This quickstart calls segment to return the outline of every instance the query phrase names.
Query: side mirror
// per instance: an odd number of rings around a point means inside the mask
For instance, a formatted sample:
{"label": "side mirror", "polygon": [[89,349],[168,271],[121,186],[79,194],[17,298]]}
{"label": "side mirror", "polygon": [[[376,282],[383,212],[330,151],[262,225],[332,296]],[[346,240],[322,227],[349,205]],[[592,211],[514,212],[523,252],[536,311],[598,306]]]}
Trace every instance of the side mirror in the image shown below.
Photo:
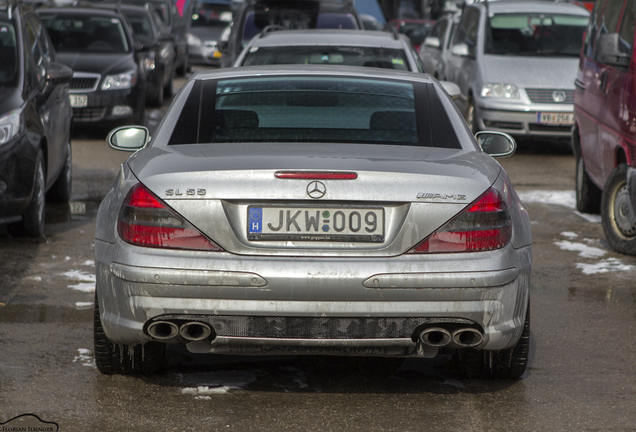
{"label": "side mirror", "polygon": [[60,63],[54,62],[49,65],[46,76],[46,81],[51,84],[60,84],[70,82],[73,76],[73,70],[69,67]]}
{"label": "side mirror", "polygon": [[454,45],[451,49],[451,54],[458,56],[465,57],[471,56],[470,55],[470,51],[468,45],[464,43],[460,43],[462,44]]}
{"label": "side mirror", "polygon": [[439,38],[435,37],[426,37],[424,41],[424,46],[439,49],[441,44]]}
{"label": "side mirror", "polygon": [[616,33],[602,33],[599,37],[597,44],[596,51],[595,60],[601,63],[611,66],[625,68],[629,67],[630,55],[620,50],[620,36]]}
{"label": "side mirror", "polygon": [[483,152],[488,154],[493,157],[505,157],[513,155],[517,147],[515,140],[510,135],[500,132],[493,132],[487,131],[485,132],[478,132],[475,136]]}
{"label": "side mirror", "polygon": [[149,140],[150,139],[149,130],[142,126],[125,126],[114,129],[110,132],[107,138],[107,142],[111,148],[118,150],[134,152],[144,147]]}
{"label": "side mirror", "polygon": [[224,54],[227,52],[229,45],[229,41],[225,40],[220,40],[222,41],[218,41],[217,45],[217,49]]}
{"label": "side mirror", "polygon": [[458,85],[454,83],[447,81],[440,81],[440,83],[452,99],[454,100],[458,99],[461,95],[461,91]]}

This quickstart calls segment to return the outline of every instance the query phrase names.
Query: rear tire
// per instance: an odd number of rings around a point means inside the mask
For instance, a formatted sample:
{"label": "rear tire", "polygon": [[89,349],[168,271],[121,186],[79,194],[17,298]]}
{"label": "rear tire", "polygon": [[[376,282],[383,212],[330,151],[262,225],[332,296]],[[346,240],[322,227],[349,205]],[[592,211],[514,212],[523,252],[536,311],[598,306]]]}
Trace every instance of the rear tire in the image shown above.
{"label": "rear tire", "polygon": [[48,193],[48,197],[50,201],[55,202],[67,203],[71,200],[72,186],[72,153],[70,141],[67,145],[67,153],[64,166],[58,177]]}
{"label": "rear tire", "polygon": [[497,351],[492,351],[469,349],[463,349],[457,350],[458,363],[460,375],[464,378],[473,379],[483,378],[486,379],[518,379],[525,373],[528,361],[530,340],[530,306],[528,305],[524,326],[521,337],[515,346],[509,349]]}
{"label": "rear tire", "polygon": [[632,205],[627,184],[627,166],[624,164],[620,164],[611,172],[606,182],[602,197],[602,224],[607,239],[611,247],[620,253],[632,255],[636,255],[636,219],[635,210]]}
{"label": "rear tire", "polygon": [[166,82],[163,89],[164,97],[165,98],[169,98],[173,96],[174,92],[174,88],[175,70],[173,66],[172,72],[169,79],[167,83]]}
{"label": "rear tire", "polygon": [[576,202],[576,207],[578,211],[584,213],[599,214],[601,207],[601,196],[602,192],[591,180],[586,170],[580,147],[577,147],[577,143],[574,141],[573,146],[576,162],[575,182]]}
{"label": "rear tire", "polygon": [[44,236],[45,202],[46,177],[44,169],[44,156],[42,150],[39,150],[37,158],[34,182],[34,188],[31,202],[22,216],[22,221],[8,225],[9,232],[13,235],[25,235],[36,238]]}
{"label": "rear tire", "polygon": [[165,344],[154,342],[136,345],[125,345],[115,344],[110,341],[105,334],[101,322],[98,303],[96,295],[94,307],[94,350],[97,369],[103,374],[109,375],[113,374],[134,375],[153,375],[158,373],[161,369],[165,352]]}
{"label": "rear tire", "polygon": [[186,52],[185,58],[183,63],[177,70],[177,74],[180,76],[185,77],[189,71],[189,66],[188,55]]}
{"label": "rear tire", "polygon": [[159,85],[158,84],[156,92],[154,96],[148,100],[149,104],[156,107],[160,107],[163,105],[164,97],[164,90],[163,86]]}

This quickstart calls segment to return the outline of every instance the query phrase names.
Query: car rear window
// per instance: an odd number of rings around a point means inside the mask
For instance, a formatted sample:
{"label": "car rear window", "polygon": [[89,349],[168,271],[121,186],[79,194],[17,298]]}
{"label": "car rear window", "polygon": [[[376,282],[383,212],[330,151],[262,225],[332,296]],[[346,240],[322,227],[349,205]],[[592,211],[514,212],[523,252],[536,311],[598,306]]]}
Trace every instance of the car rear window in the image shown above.
{"label": "car rear window", "polygon": [[505,14],[496,14],[489,19],[489,31],[485,52],[489,54],[512,55],[539,55],[566,56],[579,57],[583,40],[583,36],[590,18],[586,16],[542,13],[507,13]]}
{"label": "car rear window", "polygon": [[373,47],[333,46],[285,46],[281,47],[254,47],[247,53],[242,66],[288,64],[323,64],[372,67],[408,71],[409,66],[403,50]]}
{"label": "car rear window", "polygon": [[414,84],[390,80],[332,77],[255,77],[249,78],[196,81],[170,139],[169,145],[207,143],[258,142],[316,142],[386,144],[457,148],[461,147],[447,114],[432,84]]}
{"label": "car rear window", "polygon": [[0,22],[0,85],[8,85],[14,82],[16,77],[17,63],[16,37],[14,28],[12,24],[5,22]]}
{"label": "car rear window", "polygon": [[[319,12],[317,5],[312,7],[315,3],[307,1],[304,7],[297,6],[293,8],[289,7],[285,8],[266,8],[248,12],[245,19],[242,37],[242,41],[243,47],[247,45],[252,38],[257,35],[267,27],[274,26],[279,29],[290,30],[317,29],[351,29],[355,30],[360,29],[353,14],[344,12]],[[298,2],[301,6],[305,2]]]}

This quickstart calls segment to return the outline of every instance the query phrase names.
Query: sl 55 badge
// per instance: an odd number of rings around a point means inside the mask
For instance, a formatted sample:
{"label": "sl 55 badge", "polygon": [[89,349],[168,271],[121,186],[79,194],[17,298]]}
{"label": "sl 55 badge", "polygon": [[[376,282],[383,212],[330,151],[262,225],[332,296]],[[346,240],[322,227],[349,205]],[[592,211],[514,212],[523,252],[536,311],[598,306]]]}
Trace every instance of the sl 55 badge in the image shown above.
{"label": "sl 55 badge", "polygon": [[165,193],[167,197],[168,196],[183,196],[184,194],[187,196],[202,196],[206,195],[206,189],[201,189],[187,188],[186,190],[185,188],[185,193],[183,192],[179,189],[166,189]]}

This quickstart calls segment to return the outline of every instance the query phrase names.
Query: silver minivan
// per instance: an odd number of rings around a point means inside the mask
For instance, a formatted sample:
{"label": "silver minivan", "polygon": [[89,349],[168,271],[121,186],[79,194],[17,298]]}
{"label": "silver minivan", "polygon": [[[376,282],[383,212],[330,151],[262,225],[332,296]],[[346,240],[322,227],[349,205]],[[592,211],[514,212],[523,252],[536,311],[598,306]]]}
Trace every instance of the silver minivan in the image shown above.
{"label": "silver minivan", "polygon": [[522,2],[503,1],[487,3],[476,3],[466,8],[452,38],[450,45],[450,54],[446,59],[444,79],[458,84],[463,95],[455,101],[474,132],[482,129],[495,130],[519,136],[569,137],[573,123],[574,83],[583,37],[590,15],[586,9],[572,4],[537,1]]}

